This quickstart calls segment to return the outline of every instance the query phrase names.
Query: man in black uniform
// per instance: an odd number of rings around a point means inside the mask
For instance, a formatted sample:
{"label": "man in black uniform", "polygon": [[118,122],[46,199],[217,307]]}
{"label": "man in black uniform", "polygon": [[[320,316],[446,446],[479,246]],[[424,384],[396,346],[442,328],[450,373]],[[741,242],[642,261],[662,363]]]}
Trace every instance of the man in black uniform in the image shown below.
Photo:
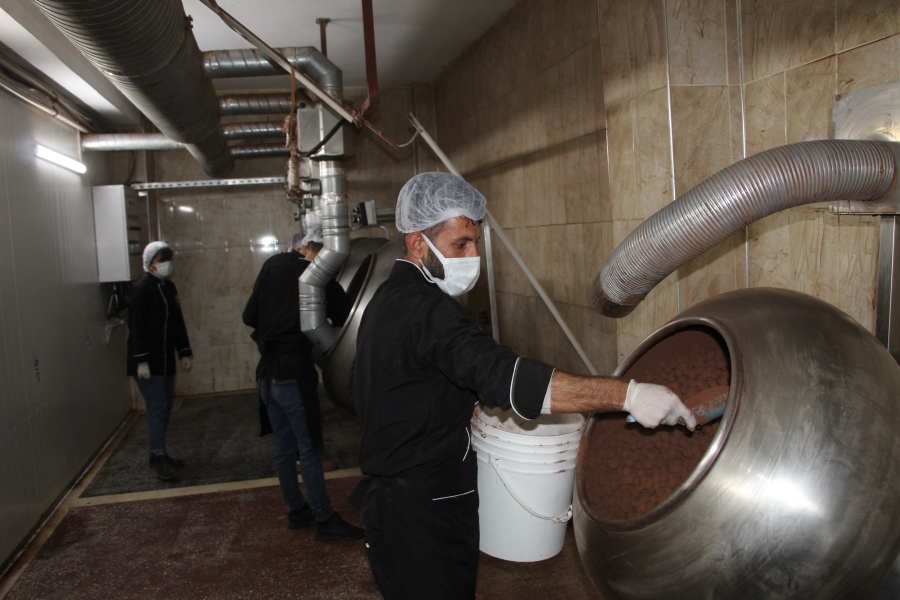
{"label": "man in black uniform", "polygon": [[[326,490],[323,469],[323,445],[319,401],[317,393],[318,377],[312,354],[313,346],[300,329],[298,279],[310,264],[296,249],[272,256],[263,265],[243,314],[243,323],[255,329],[252,337],[257,343],[261,356],[257,369],[257,380],[261,399],[265,404],[275,437],[275,464],[282,492],[289,509],[288,528],[293,529],[316,524],[316,540],[353,540],[363,537],[363,530],[347,523],[332,508]],[[326,288],[327,313],[333,324],[342,325],[349,314],[350,302],[340,285],[333,281]],[[296,458],[299,450],[300,468],[309,501],[304,498],[297,481]]]}
{"label": "man in black uniform", "polygon": [[361,321],[351,382],[354,403],[361,426],[360,467],[365,477],[351,497],[359,505],[366,530],[367,555],[377,583],[386,599],[438,598],[474,598],[479,552],[478,494],[476,457],[470,446],[469,423],[477,400],[531,419],[548,412],[606,412],[626,410],[646,428],[683,421],[693,430],[696,421],[677,396],[664,387],[601,377],[584,377],[559,371],[545,364],[519,356],[496,342],[453,297],[469,291],[478,278],[480,262],[476,245],[485,211],[485,198],[463,179],[447,173],[423,173],[412,178],[400,192],[396,212],[397,228],[406,235],[406,258],[397,261],[391,273],[372,298]]}

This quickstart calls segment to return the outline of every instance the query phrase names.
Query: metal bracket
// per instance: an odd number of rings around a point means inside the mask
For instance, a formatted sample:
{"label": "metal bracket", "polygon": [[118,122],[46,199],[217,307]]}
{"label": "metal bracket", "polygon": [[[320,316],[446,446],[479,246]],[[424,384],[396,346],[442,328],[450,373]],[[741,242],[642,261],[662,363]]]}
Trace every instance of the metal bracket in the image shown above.
{"label": "metal bracket", "polygon": [[[894,180],[886,193],[877,202],[843,201],[831,202],[830,209],[832,213],[842,215],[880,215],[880,241],[877,270],[876,313],[875,335],[899,363],[900,359],[900,215],[900,176],[896,175]],[[900,164],[900,133],[900,81],[888,84],[866,88],[835,96],[833,105],[834,125],[834,138],[868,140],[894,143],[887,144],[894,153],[896,162]]]}
{"label": "metal bracket", "polygon": [[[900,142],[900,81],[888,84],[861,89],[835,96],[833,104],[834,138],[891,142]],[[900,214],[900,187],[895,176],[895,181],[885,195],[876,202],[846,201],[831,202],[830,211],[835,214],[878,215],[891,215]],[[896,157],[900,158],[900,153],[894,145],[890,145]]]}

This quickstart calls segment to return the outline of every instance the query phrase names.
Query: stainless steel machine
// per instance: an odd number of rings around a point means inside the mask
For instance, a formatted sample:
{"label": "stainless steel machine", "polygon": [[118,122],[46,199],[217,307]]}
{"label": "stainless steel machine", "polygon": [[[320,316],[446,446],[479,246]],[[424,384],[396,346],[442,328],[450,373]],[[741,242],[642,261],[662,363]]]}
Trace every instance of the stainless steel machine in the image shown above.
{"label": "stainless steel machine", "polygon": [[[396,260],[404,255],[405,248],[402,237],[383,245],[375,252],[365,256],[345,289],[353,300],[351,313],[322,362],[323,382],[329,397],[338,407],[347,412],[355,414],[348,387],[350,371],[355,356],[358,328],[364,312],[376,290],[388,277]],[[338,281],[342,282],[346,279],[341,276]]]}
{"label": "stainless steel machine", "polygon": [[574,504],[574,522],[579,551],[592,581],[608,598],[707,599],[814,598],[818,600],[867,598],[890,567],[900,547],[900,385],[900,367],[877,339],[848,315],[820,300],[793,291],[758,288],[728,293],[695,305],[649,336],[630,353],[615,372],[619,376],[662,339],[683,328],[701,325],[715,331],[726,343],[731,365],[731,390],[725,414],[707,452],[687,480],[664,501],[641,516],[623,521],[607,521],[592,508],[585,493],[584,464],[596,417],[589,425],[579,458]]}

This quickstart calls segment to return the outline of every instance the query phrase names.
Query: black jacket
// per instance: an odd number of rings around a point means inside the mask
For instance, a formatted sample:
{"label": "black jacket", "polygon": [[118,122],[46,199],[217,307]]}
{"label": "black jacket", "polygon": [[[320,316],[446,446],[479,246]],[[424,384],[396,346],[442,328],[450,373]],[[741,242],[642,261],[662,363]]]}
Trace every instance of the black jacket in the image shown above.
{"label": "black jacket", "polygon": [[[311,263],[296,252],[275,254],[264,262],[242,316],[244,324],[255,329],[251,337],[257,343],[261,356],[257,369],[257,378],[298,379],[315,386],[318,381],[312,355],[313,345],[300,329],[298,279]],[[327,316],[335,326],[343,326],[352,305],[342,287],[332,280],[326,287]]]}
{"label": "black jacket", "polygon": [[538,417],[554,369],[545,364],[519,357],[510,349],[497,343],[476,321],[468,310],[427,280],[417,266],[398,259],[389,277],[378,289],[367,306],[358,330],[357,351],[351,377],[351,393],[361,428],[359,464],[363,474],[382,477],[392,477],[414,469],[418,472],[443,469],[452,458],[462,460],[469,450],[469,424],[476,401],[480,398],[486,405],[514,410],[528,420]]}
{"label": "black jacket", "polygon": [[175,374],[177,358],[193,356],[180,305],[175,284],[148,273],[132,287],[129,299],[128,324],[129,332],[127,343],[127,375],[136,376],[138,363],[149,362],[150,373],[154,376]]}
{"label": "black jacket", "polygon": [[[301,393],[308,432],[315,448],[321,452],[323,445],[320,411],[317,393],[318,377],[312,354],[313,345],[301,331],[299,312],[299,278],[311,263],[295,251],[275,255],[266,260],[258,276],[242,316],[243,323],[255,329],[251,337],[256,342],[261,355],[256,374],[257,380],[268,379],[297,380]],[[335,326],[342,326],[349,314],[351,303],[343,288],[332,280],[326,287],[327,315]],[[261,436],[272,431],[265,408],[260,399]]]}

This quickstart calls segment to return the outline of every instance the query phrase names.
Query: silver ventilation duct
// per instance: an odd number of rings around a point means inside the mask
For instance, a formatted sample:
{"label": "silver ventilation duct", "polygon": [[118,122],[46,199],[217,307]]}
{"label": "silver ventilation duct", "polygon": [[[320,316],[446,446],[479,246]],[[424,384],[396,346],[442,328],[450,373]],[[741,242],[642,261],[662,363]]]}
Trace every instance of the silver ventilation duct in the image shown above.
{"label": "silver ventilation duct", "polygon": [[598,275],[592,287],[592,304],[604,315],[617,318],[628,315],[658,283],[677,269],[752,223],[774,213],[801,205],[838,200],[866,201],[880,198],[891,189],[896,193],[900,185],[895,179],[900,151],[900,144],[868,141],[838,140],[822,140],[786,145],[754,155],[720,171],[656,213],[634,230],[614,251]]}
{"label": "silver ventilation duct", "polygon": [[218,100],[220,113],[224,115],[282,114],[290,114],[292,110],[290,93],[267,93],[263,94],[245,94],[221,96]]}
{"label": "silver ventilation duct", "polygon": [[170,139],[161,133],[135,133],[131,134],[86,134],[81,137],[81,146],[83,151],[157,151],[181,149],[185,144]]}
{"label": "silver ventilation duct", "polygon": [[32,0],[40,9],[106,77],[144,113],[156,127],[172,140],[183,143],[208,174],[214,177],[226,177],[233,168],[233,160],[219,126],[218,99],[210,81],[203,77],[202,58],[180,0]]}
{"label": "silver ventilation duct", "polygon": [[[187,145],[167,139],[163,134],[155,134],[90,134],[82,136],[82,150],[87,151],[160,151],[182,149]],[[245,144],[225,147],[233,158],[255,158],[288,155],[290,151],[281,143],[273,143],[271,144]]]}
{"label": "silver ventilation duct", "polygon": [[222,125],[224,135],[226,139],[256,139],[278,137],[284,137],[283,122],[267,121],[260,122],[234,123]]}
{"label": "silver ventilation duct", "polygon": [[323,234],[323,247],[300,277],[299,284],[301,329],[322,353],[327,352],[332,346],[340,330],[326,321],[326,309],[325,286],[336,277],[350,254],[349,219],[345,172],[335,161],[322,161],[318,163],[322,194],[317,198]]}
{"label": "silver ventilation duct", "polygon": [[[237,50],[222,50],[203,53],[203,65],[204,75],[208,78],[221,78],[274,75],[284,75],[284,69],[271,62],[256,49],[241,49]],[[275,49],[281,54],[297,69],[312,79],[333,98],[342,99],[342,71],[315,47],[287,47]]]}
{"label": "silver ventilation duct", "polygon": [[[159,151],[185,148],[184,144],[170,139],[162,133],[136,133],[134,134],[87,134],[82,136],[81,141],[82,150],[89,151]],[[223,134],[226,140],[274,138],[283,136],[282,124],[277,122],[228,123],[222,127]],[[231,147],[232,156],[237,156],[234,152]],[[286,150],[278,154],[287,154]],[[284,144],[278,144],[282,149]]]}
{"label": "silver ventilation duct", "polygon": [[231,146],[229,148],[233,157],[238,158],[261,158],[277,156],[286,156],[290,154],[290,150],[285,147],[283,143],[274,143],[272,144],[247,144]]}

